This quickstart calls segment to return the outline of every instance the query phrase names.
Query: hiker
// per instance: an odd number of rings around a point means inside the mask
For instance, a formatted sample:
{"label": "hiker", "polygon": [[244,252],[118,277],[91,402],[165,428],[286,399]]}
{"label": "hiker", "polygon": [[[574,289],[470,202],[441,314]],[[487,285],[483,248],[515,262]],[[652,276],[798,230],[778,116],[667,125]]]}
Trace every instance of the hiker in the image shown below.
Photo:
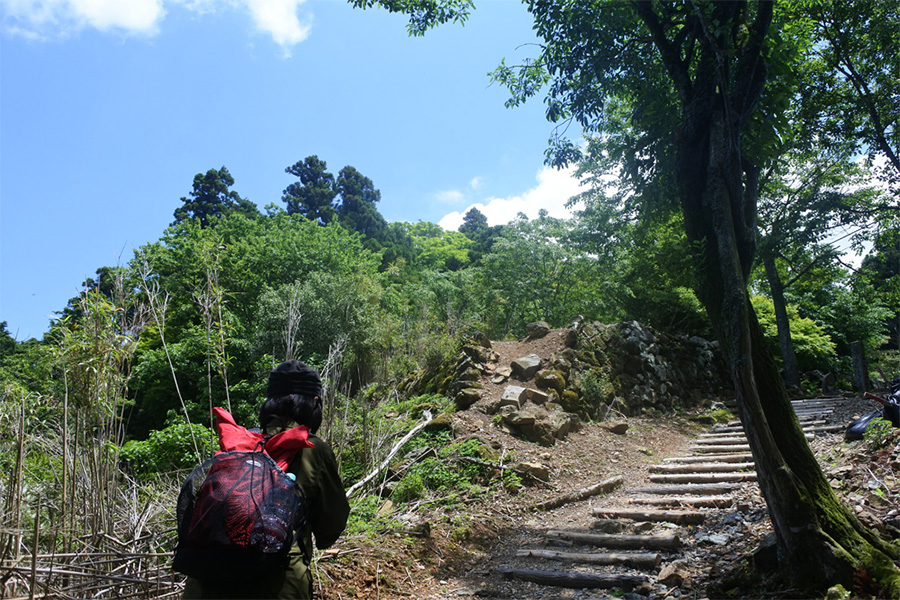
{"label": "hiker", "polygon": [[224,580],[188,578],[183,598],[274,598],[307,599],[313,597],[313,581],[309,567],[313,551],[313,535],[317,549],[329,548],[344,530],[350,510],[333,452],[329,444],[315,435],[322,421],[322,385],[318,372],[301,362],[291,359],[279,365],[269,375],[267,397],[259,412],[260,429],[264,435],[273,435],[301,425],[308,427],[311,446],[301,449],[289,464],[287,474],[293,474],[306,499],[308,510],[308,524],[298,532],[297,541],[291,550],[286,568],[274,573],[264,573],[257,579],[242,581]]}

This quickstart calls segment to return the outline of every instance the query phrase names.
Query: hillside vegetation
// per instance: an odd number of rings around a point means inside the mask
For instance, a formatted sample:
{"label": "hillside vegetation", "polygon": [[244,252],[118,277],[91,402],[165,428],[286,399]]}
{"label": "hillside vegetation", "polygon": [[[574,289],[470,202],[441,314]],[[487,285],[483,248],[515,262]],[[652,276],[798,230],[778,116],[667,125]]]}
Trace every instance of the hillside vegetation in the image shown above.
{"label": "hillside vegetation", "polygon": [[[264,214],[229,189],[234,183],[224,168],[195,176],[193,190],[159,240],[141,247],[127,264],[102,268],[60,312],[42,340],[17,341],[0,326],[0,500],[4,504],[0,543],[5,589],[13,596],[52,588],[74,597],[160,597],[177,593],[179,581],[167,568],[174,541],[174,497],[185,472],[214,450],[210,408],[223,405],[243,424],[253,427],[269,369],[285,358],[297,358],[319,369],[326,383],[324,434],[335,448],[346,486],[356,485],[381,464],[399,438],[430,414],[438,417],[399,451],[389,470],[356,489],[347,541],[394,532],[411,537],[422,524],[402,520],[422,505],[436,511],[460,541],[478,537],[479,522],[463,508],[485,497],[504,505],[538,493],[546,483],[528,467],[502,468],[512,462],[540,462],[598,423],[621,417],[648,419],[695,412],[731,394],[706,319],[692,290],[688,256],[678,217],[610,221],[590,203],[570,221],[541,216],[492,227],[474,208],[456,233],[429,223],[386,223],[375,207],[379,196],[372,182],[350,167],[323,188],[308,172],[326,173],[323,161],[309,159],[292,167],[301,181],[284,192],[287,211],[270,204]],[[797,351],[807,376],[796,395],[817,392],[824,372],[845,388],[851,377],[849,343],[861,339],[874,366],[897,372],[896,350],[883,349],[888,313],[866,272],[812,271],[796,283],[792,314],[799,324]],[[534,388],[544,396],[538,406],[503,407],[502,389],[518,374],[498,370],[502,345],[547,338],[558,347],[543,354]],[[489,429],[516,441],[496,443],[474,434]],[[652,450],[654,425],[647,425],[641,447]],[[537,339],[528,326],[538,323],[552,334]],[[570,466],[563,479],[575,481],[581,467]],[[317,204],[322,189],[333,193]],[[774,329],[768,341],[778,351]]]}

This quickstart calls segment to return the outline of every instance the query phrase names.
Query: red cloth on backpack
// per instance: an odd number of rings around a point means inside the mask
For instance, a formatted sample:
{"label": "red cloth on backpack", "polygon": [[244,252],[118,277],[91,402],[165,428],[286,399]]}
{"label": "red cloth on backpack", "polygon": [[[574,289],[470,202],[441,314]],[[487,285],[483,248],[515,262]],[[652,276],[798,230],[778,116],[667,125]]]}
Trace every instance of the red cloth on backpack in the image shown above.
{"label": "red cloth on backpack", "polygon": [[286,471],[297,452],[303,448],[310,448],[314,445],[308,440],[309,430],[307,426],[301,425],[278,433],[267,438],[260,433],[250,431],[236,423],[230,413],[222,408],[217,407],[212,410],[215,418],[215,427],[219,437],[220,452],[235,451],[258,451],[264,442],[264,452],[273,458],[282,470]]}

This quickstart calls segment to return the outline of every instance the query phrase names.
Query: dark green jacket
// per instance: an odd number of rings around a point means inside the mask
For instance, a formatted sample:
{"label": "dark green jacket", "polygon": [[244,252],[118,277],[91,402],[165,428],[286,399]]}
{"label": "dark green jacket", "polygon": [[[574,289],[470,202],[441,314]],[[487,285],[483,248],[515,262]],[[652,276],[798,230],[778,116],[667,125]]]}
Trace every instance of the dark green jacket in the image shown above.
{"label": "dark green jacket", "polygon": [[261,577],[257,580],[235,583],[230,581],[226,583],[188,578],[184,594],[184,599],[251,599],[292,599],[303,600],[312,598],[312,577],[309,567],[313,551],[313,535],[316,548],[323,549],[330,547],[344,530],[350,510],[333,452],[329,444],[317,436],[310,435],[309,439],[313,444],[312,448],[303,449],[292,462],[287,471],[295,474],[296,479],[306,498],[309,510],[309,526],[299,533],[297,543],[291,551],[289,566],[285,571]]}

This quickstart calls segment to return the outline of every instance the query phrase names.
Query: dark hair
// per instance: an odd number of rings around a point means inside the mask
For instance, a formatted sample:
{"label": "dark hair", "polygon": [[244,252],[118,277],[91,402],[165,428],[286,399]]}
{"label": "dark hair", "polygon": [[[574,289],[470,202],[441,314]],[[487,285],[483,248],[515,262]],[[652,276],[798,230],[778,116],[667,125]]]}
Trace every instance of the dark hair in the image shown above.
{"label": "dark hair", "polygon": [[308,427],[311,433],[315,433],[321,425],[323,417],[321,400],[316,397],[297,394],[290,394],[273,398],[267,398],[259,410],[259,419],[260,427],[265,430],[271,426],[287,428],[291,422]]}

